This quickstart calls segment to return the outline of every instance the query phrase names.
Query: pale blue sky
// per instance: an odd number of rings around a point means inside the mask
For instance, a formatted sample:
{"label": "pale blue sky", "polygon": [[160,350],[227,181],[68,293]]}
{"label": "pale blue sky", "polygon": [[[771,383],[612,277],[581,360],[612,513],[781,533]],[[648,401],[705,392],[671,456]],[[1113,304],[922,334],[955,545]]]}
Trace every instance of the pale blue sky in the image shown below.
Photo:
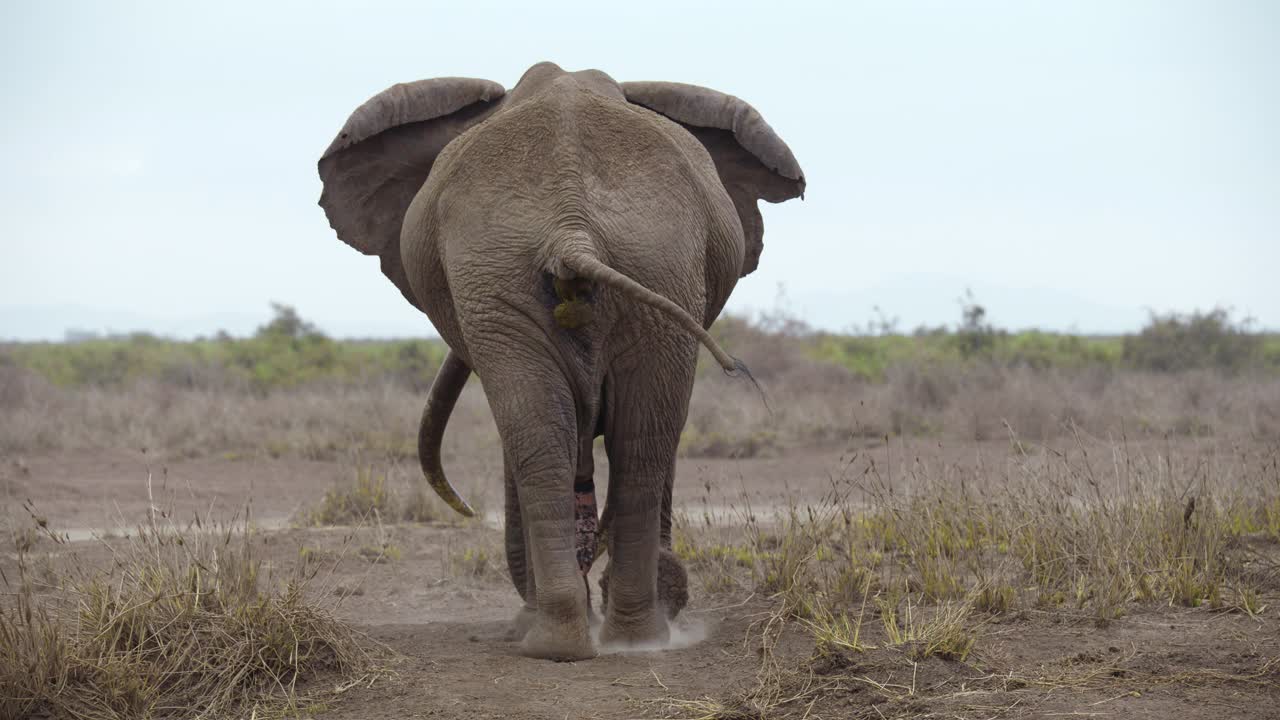
{"label": "pale blue sky", "polygon": [[223,328],[246,333],[267,317],[269,300],[287,302],[331,333],[350,336],[424,335],[434,332],[367,259],[336,240],[319,207],[315,161],[354,107],[393,82],[453,74],[489,78],[511,87],[530,64],[548,58],[571,70],[596,66],[621,81],[648,79],[702,83],[753,103],[790,145],[809,177],[806,201],[764,206],[766,243],[759,271],[740,282],[729,309],[769,308],[784,284],[789,309],[829,330],[867,321],[876,303],[909,327],[955,321],[958,296],[969,286],[1001,326],[1114,332],[1135,329],[1146,311],[1231,306],[1275,329],[1280,321],[1280,2],[907,2],[879,3],[420,3],[6,3],[0,11],[0,81],[4,99],[0,142],[0,337],[61,338],[67,326],[191,335]]}

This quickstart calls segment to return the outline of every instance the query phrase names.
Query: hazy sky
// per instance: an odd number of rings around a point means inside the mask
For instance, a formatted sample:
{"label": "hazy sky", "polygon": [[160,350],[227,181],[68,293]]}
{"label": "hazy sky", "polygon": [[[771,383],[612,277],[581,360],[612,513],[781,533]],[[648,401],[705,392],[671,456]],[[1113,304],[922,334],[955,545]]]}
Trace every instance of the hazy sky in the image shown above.
{"label": "hazy sky", "polygon": [[0,11],[0,129],[0,337],[60,338],[68,327],[198,334],[222,328],[245,333],[267,318],[269,300],[291,304],[331,334],[358,336],[421,335],[435,332],[366,258],[336,239],[319,207],[315,162],[355,106],[392,83],[436,76],[481,76],[511,87],[530,64],[547,58],[571,70],[596,67],[624,80],[669,80],[700,84],[740,96],[758,108],[794,151],[808,177],[807,199],[764,208],[766,235],[760,270],[739,283],[730,310],[772,308],[783,285],[787,308],[823,328],[840,329],[868,320],[877,304],[905,327],[955,321],[958,298],[969,286],[1000,326],[1103,331],[1133,330],[1151,309],[1233,307],[1270,328],[1280,323],[1280,2],[861,2],[466,3],[5,3]]}

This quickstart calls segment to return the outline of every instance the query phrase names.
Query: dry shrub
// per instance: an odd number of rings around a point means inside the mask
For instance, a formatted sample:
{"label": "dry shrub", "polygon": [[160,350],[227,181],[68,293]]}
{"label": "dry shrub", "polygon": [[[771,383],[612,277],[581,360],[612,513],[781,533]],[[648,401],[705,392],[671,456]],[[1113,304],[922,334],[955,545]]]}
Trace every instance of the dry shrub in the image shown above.
{"label": "dry shrub", "polygon": [[[1067,435],[1071,426],[1100,437],[1160,435],[1274,437],[1280,434],[1280,378],[1199,371],[1171,374],[1094,367],[1074,370],[1015,368],[987,365],[905,364],[891,368],[882,383],[862,379],[841,368],[802,356],[758,374],[765,398],[747,381],[708,372],[695,385],[680,451],[689,457],[753,457],[777,455],[795,449],[844,446],[852,439],[891,436],[924,436],[962,440],[1003,439],[1006,423],[1027,440],[1042,441]],[[141,381],[128,387],[67,389],[49,385],[31,372],[0,367],[0,452],[11,454],[111,447],[144,448],[167,457],[230,456],[284,456],[356,462],[410,461],[416,458],[416,431],[424,398],[391,381],[357,385],[310,385],[261,395],[181,388],[159,381]],[[463,393],[444,438],[444,459],[500,457],[500,441],[481,388],[474,382]]]}
{"label": "dry shrub", "polygon": [[1280,378],[1268,375],[1225,375],[1211,370],[1171,374],[1093,367],[1067,370],[1005,367],[989,363],[953,364],[906,364],[890,368],[883,382],[864,381],[831,366],[807,359],[761,383],[769,399],[769,408],[746,382],[709,374],[695,386],[682,451],[689,456],[745,457],[800,448],[841,446],[853,439],[891,436],[924,436],[958,440],[1004,439],[1008,426],[1025,439],[1041,442],[1070,436],[1073,427],[1097,437],[1162,436],[1275,437],[1280,431]]}
{"label": "dry shrub", "polygon": [[[218,528],[198,521],[183,529],[154,516],[129,539],[110,544],[113,560],[108,569],[94,571],[50,565],[37,569],[28,542],[17,544],[18,578],[4,578],[12,597],[0,609],[0,718],[61,717],[87,720],[150,717],[189,717],[270,716],[287,711],[294,715],[338,688],[377,676],[375,646],[333,616],[327,593],[308,591],[316,571],[299,572],[277,582],[263,576],[264,564],[256,556],[249,522]],[[63,539],[42,530],[55,543]]]}
{"label": "dry shrub", "polygon": [[[1280,376],[1249,360],[1260,354],[1264,337],[1246,332],[1247,324],[1233,323],[1224,311],[1183,316],[1158,316],[1141,334],[1113,341],[1036,333],[1011,335],[985,324],[983,310],[969,298],[958,331],[941,329],[914,336],[825,336],[780,312],[751,322],[735,317],[722,318],[715,327],[724,344],[748,362],[769,399],[771,413],[749,382],[725,379],[712,367],[705,365],[692,401],[684,451],[690,455],[744,456],[761,446],[760,438],[770,438],[763,454],[788,448],[845,444],[850,438],[901,435],[970,440],[1002,438],[1008,425],[1025,438],[1040,441],[1069,435],[1073,427],[1100,437],[1155,435],[1274,437],[1280,430]],[[1175,358],[1170,363],[1139,361],[1138,355]]]}
{"label": "dry shrub", "polygon": [[789,449],[839,445],[851,435],[880,435],[889,429],[885,427],[868,428],[860,422],[859,394],[867,383],[841,367],[812,358],[801,334],[803,328],[774,318],[772,322],[782,328],[766,333],[740,320],[731,318],[716,326],[726,346],[746,360],[761,390],[744,378],[728,378],[714,368],[705,368],[695,385],[680,450],[687,457],[725,457],[744,458],[777,455]]}
{"label": "dry shrub", "polygon": [[[22,402],[0,411],[0,452],[33,452],[97,448],[144,448],[173,458],[215,455],[290,456],[322,460],[391,460],[416,458],[416,434],[425,396],[406,392],[397,382],[381,381],[361,385],[317,384],[260,394],[181,388],[156,380],[143,380],[126,387],[59,388],[27,377],[21,386]],[[478,382],[467,386],[452,416],[443,447],[445,458],[480,455],[498,447],[497,433]]]}
{"label": "dry shrub", "polygon": [[28,407],[32,402],[33,397],[39,396],[46,388],[48,383],[35,372],[21,367],[0,364],[0,411],[7,413],[14,412]]}

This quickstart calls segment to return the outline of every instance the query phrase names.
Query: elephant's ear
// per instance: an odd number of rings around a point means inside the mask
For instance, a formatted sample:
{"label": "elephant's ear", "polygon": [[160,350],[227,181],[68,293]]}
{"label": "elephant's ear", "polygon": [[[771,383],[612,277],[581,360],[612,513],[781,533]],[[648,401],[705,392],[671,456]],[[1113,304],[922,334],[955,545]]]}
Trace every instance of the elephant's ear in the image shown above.
{"label": "elephant's ear", "polygon": [[739,214],[746,241],[745,256],[741,275],[745,276],[756,269],[763,246],[763,226],[756,200],[763,199],[775,203],[802,196],[806,185],[803,172],[789,148],[754,108],[738,98],[703,87],[671,82],[628,82],[621,85],[628,101],[648,108],[681,124],[703,144],[714,161],[718,173]]}
{"label": "elephant's ear", "polygon": [[505,92],[503,86],[487,80],[466,78],[438,78],[395,85],[368,100],[355,110],[317,164],[324,187],[319,201],[338,237],[364,254],[380,256],[382,270],[414,306],[418,305],[409,286],[400,255],[400,232],[405,212],[429,174],[436,157],[449,142],[489,115]]}

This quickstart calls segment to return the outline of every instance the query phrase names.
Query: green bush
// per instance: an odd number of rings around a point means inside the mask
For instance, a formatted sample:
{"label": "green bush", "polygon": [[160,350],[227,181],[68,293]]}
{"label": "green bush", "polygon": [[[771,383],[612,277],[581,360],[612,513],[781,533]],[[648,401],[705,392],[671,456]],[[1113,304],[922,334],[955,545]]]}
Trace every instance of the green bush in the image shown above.
{"label": "green bush", "polygon": [[1217,308],[1207,312],[1196,311],[1186,315],[1176,313],[1160,314],[1152,313],[1149,322],[1137,335],[1127,336],[1123,343],[1123,360],[1129,367],[1156,372],[1175,372],[1196,369],[1212,369],[1234,373],[1264,365],[1264,340],[1262,335],[1250,331],[1248,320],[1237,321],[1232,318],[1229,310]]}

